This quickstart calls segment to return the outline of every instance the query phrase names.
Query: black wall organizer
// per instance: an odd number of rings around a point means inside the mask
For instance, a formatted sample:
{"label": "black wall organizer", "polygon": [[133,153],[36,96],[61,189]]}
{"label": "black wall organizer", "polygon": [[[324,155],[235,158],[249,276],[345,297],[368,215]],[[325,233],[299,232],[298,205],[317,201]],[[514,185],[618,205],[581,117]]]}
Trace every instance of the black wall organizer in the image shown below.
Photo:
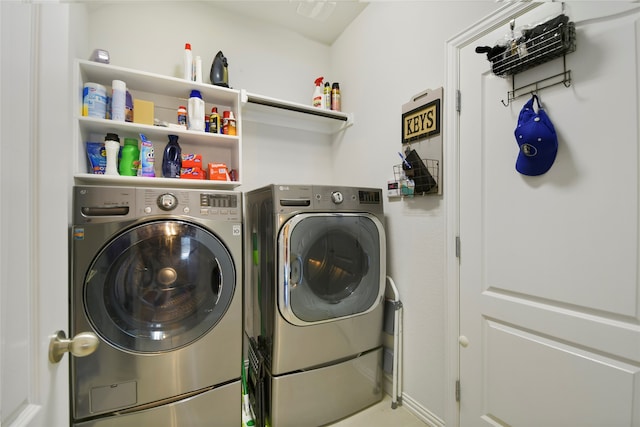
{"label": "black wall organizer", "polygon": [[403,183],[408,179],[413,181],[414,185],[413,189],[409,188],[401,188],[401,196],[408,196],[434,194],[438,194],[439,161],[434,159],[420,158],[416,151],[407,149],[405,161],[401,164],[394,165],[394,177],[396,182]]}
{"label": "black wall organizer", "polygon": [[[566,68],[566,54],[576,51],[576,38],[575,25],[566,15],[562,14],[534,27],[522,31],[522,36],[518,38],[513,37],[504,44],[492,46],[480,46],[476,48],[476,53],[486,53],[494,74],[501,77],[511,76],[512,84],[512,90],[508,92],[506,102],[502,100],[503,105],[508,106],[511,100],[524,95],[533,93],[545,88],[559,84],[563,84],[568,88],[571,84],[571,71]],[[515,75],[524,71],[563,56],[563,72],[548,77],[520,87],[516,87],[515,80]],[[514,34],[515,21],[511,20],[510,24],[511,34]]]}

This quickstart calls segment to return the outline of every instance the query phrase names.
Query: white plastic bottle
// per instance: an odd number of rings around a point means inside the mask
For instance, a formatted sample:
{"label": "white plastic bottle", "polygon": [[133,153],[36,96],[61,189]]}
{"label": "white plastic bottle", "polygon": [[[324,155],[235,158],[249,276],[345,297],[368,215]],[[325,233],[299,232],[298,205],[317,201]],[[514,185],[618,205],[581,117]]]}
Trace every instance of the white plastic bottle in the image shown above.
{"label": "white plastic bottle", "polygon": [[184,51],[184,80],[194,81],[194,75],[193,77],[194,72],[193,67],[194,67],[192,54],[191,47],[190,43],[186,43]]}
{"label": "white plastic bottle", "polygon": [[105,175],[119,175],[118,168],[118,157],[120,146],[120,141],[118,135],[113,133],[108,133],[105,137],[106,162]]}
{"label": "white plastic bottle", "polygon": [[199,83],[202,83],[202,60],[200,56],[196,56],[195,63],[195,81]]}
{"label": "white plastic bottle", "polygon": [[126,100],[126,85],[124,81],[118,80],[112,80],[112,89],[111,112],[111,119],[115,121],[120,121],[124,122],[126,116],[125,112]]}
{"label": "white plastic bottle", "polygon": [[205,132],[205,104],[202,98],[200,91],[196,90],[192,90],[190,96],[188,100],[188,129],[192,130]]}

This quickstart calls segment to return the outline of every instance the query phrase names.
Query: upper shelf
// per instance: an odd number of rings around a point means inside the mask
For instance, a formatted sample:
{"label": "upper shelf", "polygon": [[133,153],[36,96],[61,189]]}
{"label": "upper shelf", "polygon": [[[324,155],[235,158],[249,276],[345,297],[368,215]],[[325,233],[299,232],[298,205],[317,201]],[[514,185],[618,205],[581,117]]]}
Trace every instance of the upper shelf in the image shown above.
{"label": "upper shelf", "polygon": [[[246,90],[241,90],[240,94],[243,111],[243,120],[265,123],[328,134],[332,134],[351,126],[354,121],[353,115],[337,111],[325,110],[302,104],[282,100],[246,92]],[[279,110],[276,115],[274,108]]]}
{"label": "upper shelf", "polygon": [[166,96],[187,99],[191,89],[200,90],[204,99],[215,98],[216,102],[236,107],[238,96],[238,91],[233,89],[185,80],[180,78],[156,74],[148,72],[129,69],[113,65],[84,60],[78,60],[79,68],[81,74],[80,80],[84,82],[90,81],[110,87],[113,80],[121,80],[126,82],[127,86],[143,92],[156,93],[160,92]]}
{"label": "upper shelf", "polygon": [[[245,121],[252,121],[312,131],[331,135],[352,125],[354,121],[354,116],[343,112],[320,109],[311,106],[250,93],[242,88],[239,92],[243,114],[241,118]],[[80,81],[92,81],[109,87],[114,79],[126,81],[127,85],[143,92],[156,93],[160,88],[164,95],[177,98],[187,98],[190,89],[199,89],[205,99],[215,99],[217,103],[222,103],[237,108],[238,90],[230,89],[212,85],[187,81],[183,79],[120,67],[91,61],[79,60]],[[274,109],[278,109],[277,114]]]}

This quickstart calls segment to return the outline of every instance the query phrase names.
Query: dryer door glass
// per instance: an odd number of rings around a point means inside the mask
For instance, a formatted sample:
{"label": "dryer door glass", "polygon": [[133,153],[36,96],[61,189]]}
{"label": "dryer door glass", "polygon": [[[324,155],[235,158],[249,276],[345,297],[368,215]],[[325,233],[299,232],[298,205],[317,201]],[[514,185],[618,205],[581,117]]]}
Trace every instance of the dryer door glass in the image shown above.
{"label": "dryer door glass", "polygon": [[380,223],[374,216],[363,214],[307,214],[294,217],[282,229],[281,241],[284,265],[282,269],[284,286],[281,307],[285,317],[294,324],[304,324],[332,320],[368,312],[377,306],[384,291],[384,261],[383,254],[384,232]]}
{"label": "dryer door glass", "polygon": [[172,350],[186,345],[196,340],[214,327],[227,310],[233,296],[236,278],[235,266],[228,250],[216,236],[200,226],[183,221],[163,220],[139,225],[118,235],[105,246],[93,261],[85,278],[84,289],[85,305],[89,319],[96,330],[106,341],[119,348],[136,352],[160,352]]}

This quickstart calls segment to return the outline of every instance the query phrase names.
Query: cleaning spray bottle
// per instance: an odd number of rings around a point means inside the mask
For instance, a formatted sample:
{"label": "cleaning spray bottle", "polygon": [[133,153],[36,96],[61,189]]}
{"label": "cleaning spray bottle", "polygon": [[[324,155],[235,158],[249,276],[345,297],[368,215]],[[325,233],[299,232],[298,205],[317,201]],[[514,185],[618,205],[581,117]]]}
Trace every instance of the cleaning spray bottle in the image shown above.
{"label": "cleaning spray bottle", "polygon": [[332,91],[330,83],[327,81],[324,86],[324,95],[323,108],[327,110],[331,110],[331,91]]}
{"label": "cleaning spray bottle", "polygon": [[313,107],[319,108],[323,108],[323,103],[324,98],[323,89],[323,77],[318,77],[315,81],[315,88],[313,93],[312,102]]}

